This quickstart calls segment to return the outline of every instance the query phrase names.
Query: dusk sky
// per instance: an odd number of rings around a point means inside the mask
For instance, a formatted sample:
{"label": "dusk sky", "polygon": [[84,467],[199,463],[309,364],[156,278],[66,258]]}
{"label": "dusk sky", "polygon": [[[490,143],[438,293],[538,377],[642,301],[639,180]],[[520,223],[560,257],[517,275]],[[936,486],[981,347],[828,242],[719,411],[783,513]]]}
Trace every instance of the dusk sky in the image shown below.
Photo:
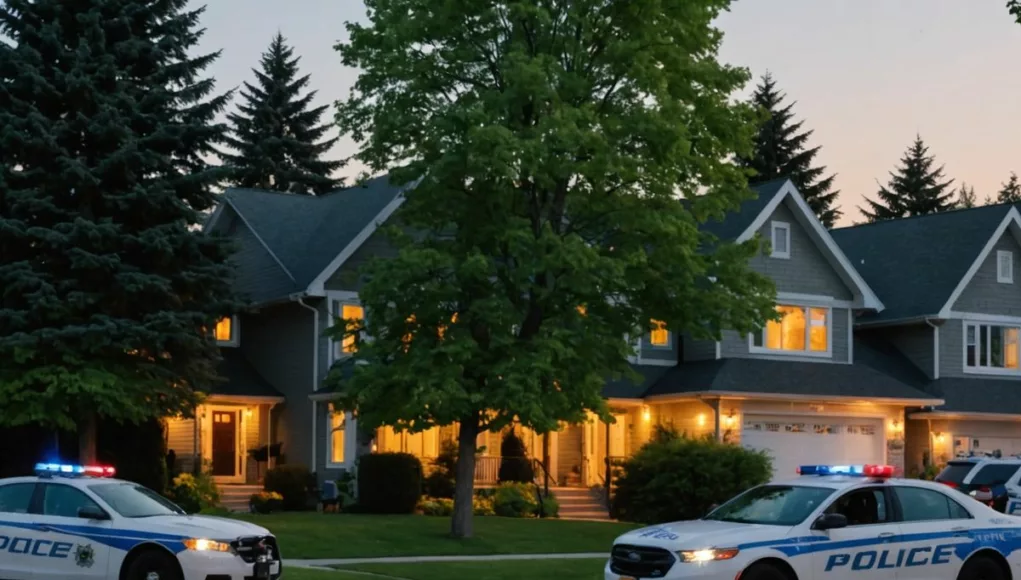
{"label": "dusk sky", "polygon": [[[877,179],[883,183],[917,133],[921,135],[950,178],[973,185],[980,200],[994,193],[1013,170],[1021,173],[1021,28],[1008,14],[1002,0],[738,0],[718,23],[726,34],[721,56],[726,63],[748,67],[756,78],[769,70],[790,99],[798,101],[794,112],[814,133],[810,143],[822,146],[818,161],[837,175],[838,203],[844,213],[839,225],[849,225],[862,219],[857,209],[864,196],[875,197]],[[221,59],[210,68],[223,90],[252,79],[251,69],[279,29],[302,57],[302,70],[308,74],[322,104],[345,97],[358,72],[343,67],[332,44],[345,38],[344,21],[366,18],[361,0],[292,0],[285,5],[278,0],[210,0],[203,22],[207,29],[202,49],[224,51]],[[355,146],[346,138],[337,144],[336,157],[348,157]],[[363,169],[352,163],[342,174],[355,175]]]}

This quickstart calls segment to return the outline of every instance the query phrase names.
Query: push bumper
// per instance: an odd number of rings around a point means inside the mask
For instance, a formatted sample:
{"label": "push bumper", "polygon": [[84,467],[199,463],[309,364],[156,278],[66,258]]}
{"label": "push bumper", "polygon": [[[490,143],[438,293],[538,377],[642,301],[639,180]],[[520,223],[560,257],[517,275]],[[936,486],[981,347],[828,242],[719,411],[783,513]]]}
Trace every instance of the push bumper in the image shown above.
{"label": "push bumper", "polygon": [[282,564],[278,561],[269,562],[267,566],[260,566],[262,575],[257,575],[257,564],[247,562],[237,555],[225,553],[182,552],[178,557],[184,576],[184,580],[277,580],[282,574]]}
{"label": "push bumper", "polygon": [[[715,562],[707,565],[687,564],[678,563],[671,567],[665,575],[658,577],[658,580],[675,580],[688,579],[711,580],[735,580],[741,568],[730,563]],[[646,580],[623,574],[615,573],[611,568],[611,561],[607,561],[604,567],[604,580]]]}

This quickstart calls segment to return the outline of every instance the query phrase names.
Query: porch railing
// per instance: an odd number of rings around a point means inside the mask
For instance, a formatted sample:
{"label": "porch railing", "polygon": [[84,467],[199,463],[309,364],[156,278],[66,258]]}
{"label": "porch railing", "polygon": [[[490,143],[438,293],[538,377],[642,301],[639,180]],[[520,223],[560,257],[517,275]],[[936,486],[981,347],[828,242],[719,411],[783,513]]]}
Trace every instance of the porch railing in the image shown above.
{"label": "porch railing", "polygon": [[553,474],[547,473],[541,460],[534,458],[523,457],[515,458],[505,458],[501,456],[481,455],[476,458],[474,479],[476,485],[495,486],[499,481],[499,471],[504,460],[511,461],[519,461],[527,463],[531,466],[533,474],[533,481],[545,488],[558,485],[557,481]]}

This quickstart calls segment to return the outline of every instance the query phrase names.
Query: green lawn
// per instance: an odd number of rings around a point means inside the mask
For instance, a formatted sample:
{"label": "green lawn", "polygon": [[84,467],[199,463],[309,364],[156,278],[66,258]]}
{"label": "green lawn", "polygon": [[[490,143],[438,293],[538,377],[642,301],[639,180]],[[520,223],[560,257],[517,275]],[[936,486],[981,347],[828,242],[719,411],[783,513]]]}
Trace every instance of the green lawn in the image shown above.
{"label": "green lawn", "polygon": [[456,540],[448,537],[449,519],[441,517],[303,513],[260,515],[246,515],[241,517],[267,528],[277,537],[284,559],[351,558],[434,555],[513,554],[608,552],[614,537],[637,527],[630,524],[488,517],[475,517],[475,537],[465,540]]}
{"label": "green lawn", "polygon": [[[488,580],[512,580],[554,578],[561,580],[602,580],[606,559],[586,560],[560,560],[528,561],[524,560],[481,562],[424,563],[416,564],[381,564],[353,566],[344,568],[410,580],[475,580],[481,578]],[[371,580],[370,576],[363,576],[361,580]],[[307,580],[320,580],[311,577]]]}

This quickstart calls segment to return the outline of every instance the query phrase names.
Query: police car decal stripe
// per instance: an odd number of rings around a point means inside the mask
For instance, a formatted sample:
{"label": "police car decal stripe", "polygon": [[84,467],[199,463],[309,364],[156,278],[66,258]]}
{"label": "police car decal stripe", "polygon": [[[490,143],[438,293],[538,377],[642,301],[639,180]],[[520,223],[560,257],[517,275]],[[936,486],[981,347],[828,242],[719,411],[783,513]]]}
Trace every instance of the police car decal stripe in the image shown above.
{"label": "police car decal stripe", "polygon": [[128,551],[140,544],[148,542],[159,543],[176,554],[186,549],[182,541],[189,536],[174,535],[130,530],[107,529],[82,526],[30,524],[19,522],[12,522],[0,521],[0,527],[10,527],[40,532],[51,531],[55,533],[81,537],[97,543],[109,546],[116,549]]}
{"label": "police car decal stripe", "polygon": [[1006,557],[1016,550],[1021,550],[1021,528],[986,528],[949,532],[902,534],[882,539],[875,537],[851,540],[833,541],[824,536],[805,536],[772,541],[754,542],[736,546],[741,550],[756,548],[772,548],[789,557],[813,553],[885,545],[891,545],[947,539],[962,540],[955,544],[955,553],[961,560],[979,548],[994,548]]}

